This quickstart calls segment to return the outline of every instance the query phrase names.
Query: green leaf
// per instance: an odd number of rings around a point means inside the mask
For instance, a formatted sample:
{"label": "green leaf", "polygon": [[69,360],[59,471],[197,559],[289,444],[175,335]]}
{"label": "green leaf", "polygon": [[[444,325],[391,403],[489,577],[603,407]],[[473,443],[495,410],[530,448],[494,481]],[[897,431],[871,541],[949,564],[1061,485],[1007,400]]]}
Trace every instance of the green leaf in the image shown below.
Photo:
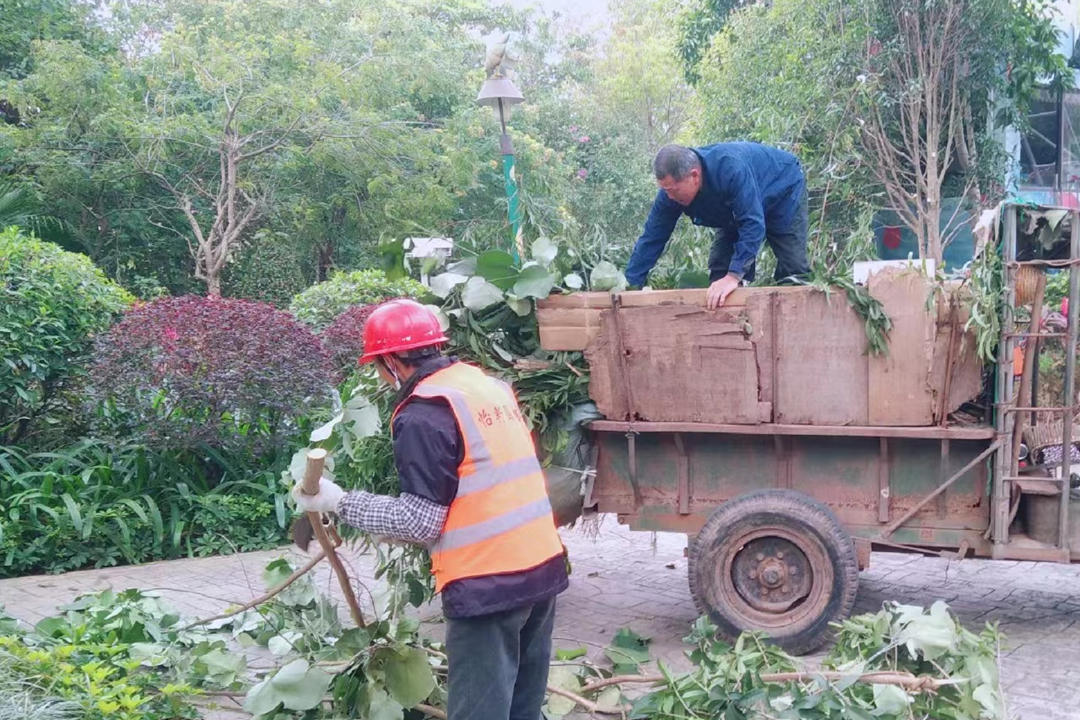
{"label": "green leaf", "polygon": [[448,297],[456,286],[468,281],[468,276],[453,272],[445,272],[430,278],[429,283],[430,288],[433,293],[440,298],[444,299]]}
{"label": "green leaf", "polygon": [[477,267],[476,271],[478,275],[502,290],[507,290],[512,287],[519,273],[510,254],[500,250],[489,250],[477,257]]}
{"label": "green leaf", "polygon": [[847,705],[843,711],[843,716],[844,720],[872,720],[873,716],[862,709],[853,705]]}
{"label": "green leaf", "polygon": [[353,627],[344,631],[334,644],[335,656],[342,658],[351,658],[363,651],[366,651],[371,641],[371,634],[367,629]]}
{"label": "green leaf", "polygon": [[513,294],[519,297],[530,297],[540,299],[546,298],[550,293],[556,282],[556,278],[540,265],[531,265],[522,269],[513,287]]}
{"label": "green leaf", "polygon": [[318,443],[328,439],[331,435],[335,427],[343,420],[343,413],[339,413],[330,420],[312,431],[310,437],[310,443]]}
{"label": "green leaf", "polygon": [[46,637],[53,638],[63,635],[69,625],[62,617],[49,617],[38,622],[35,626],[35,631],[40,634]]}
{"label": "green leaf", "polygon": [[894,715],[898,716],[904,712],[912,701],[912,697],[897,685],[875,684],[873,688],[874,709],[871,714],[875,716]]}
{"label": "green leaf", "polygon": [[927,660],[932,660],[955,648],[957,637],[956,625],[948,613],[947,605],[941,601],[936,601],[927,613],[921,608],[901,605],[896,608],[900,614],[901,629],[896,635],[897,642],[906,644],[909,653],[915,658],[919,652]]}
{"label": "green leaf", "polygon": [[514,362],[514,355],[504,348],[499,343],[491,342],[491,349],[505,362],[510,363]]}
{"label": "green leaf", "polygon": [[[316,600],[316,592],[309,576],[304,576],[277,595],[277,600],[287,605],[295,607],[306,607]],[[280,584],[290,576],[293,569],[286,559],[280,557],[264,566],[263,580],[268,590]]]}
{"label": "green leaf", "polygon": [[619,688],[615,686],[610,686],[599,693],[594,700],[598,707],[611,710],[619,708],[622,704],[622,694]]}
{"label": "green leaf", "polygon": [[449,329],[450,323],[449,316],[438,305],[430,304],[425,304],[424,307],[430,311],[436,317],[439,322],[441,330],[445,332]]}
{"label": "green leaf", "polygon": [[332,680],[332,676],[317,668],[311,668],[305,659],[298,659],[281,668],[274,676],[265,679],[250,690],[244,702],[244,709],[256,716],[271,712],[279,705],[284,705],[285,709],[302,711],[314,708],[321,702]]}
{"label": "green leaf", "polygon": [[447,266],[446,271],[452,273],[468,276],[476,275],[478,263],[476,257],[468,257],[450,264]]}
{"label": "green leaf", "polygon": [[982,684],[975,688],[972,695],[973,699],[983,708],[985,712],[984,716],[995,718],[1004,716],[1004,707],[1000,693],[996,691],[993,685],[989,684]]}
{"label": "green leaf", "polygon": [[836,669],[840,671],[848,674],[833,683],[836,688],[841,691],[845,690],[856,682],[865,671],[866,663],[864,660],[858,660],[842,665]]}
{"label": "green leaf", "polygon": [[593,290],[598,291],[610,291],[619,292],[623,290],[627,287],[625,276],[615,265],[605,260],[598,263],[593,269],[590,275],[590,284]]}
{"label": "green leaf", "polygon": [[294,651],[297,641],[303,638],[303,633],[293,630],[283,630],[280,634],[275,636],[269,640],[267,646],[270,652],[276,656],[284,656]]}
{"label": "green leaf", "polygon": [[555,651],[556,659],[560,661],[570,661],[586,655],[588,650],[584,647],[576,648],[567,650],[559,649]]}
{"label": "green leaf", "polygon": [[523,298],[515,298],[507,297],[506,302],[508,306],[518,317],[526,317],[532,313],[533,304],[531,300]]}
{"label": "green leaf", "polygon": [[462,294],[462,301],[467,309],[477,312],[503,300],[503,292],[495,285],[478,276],[473,276],[466,284]]}
{"label": "green leaf", "polygon": [[563,283],[569,288],[573,290],[579,290],[584,286],[584,282],[580,275],[576,273],[569,273],[563,277]]}
{"label": "green leaf", "polygon": [[357,391],[345,405],[343,411],[344,423],[353,439],[356,440],[377,435],[382,431],[381,418],[378,407],[372,402],[370,398],[363,394],[358,386]]}
{"label": "green leaf", "polygon": [[386,679],[386,687],[391,696],[404,707],[411,707],[425,700],[431,693],[435,686],[435,680],[425,652],[416,648],[405,648],[387,657],[384,667]]}
{"label": "green leaf", "polygon": [[269,562],[264,568],[262,578],[265,585],[268,590],[278,585],[286,580],[292,574],[293,569],[286,558],[279,558]]}
{"label": "green leaf", "polygon": [[165,647],[157,643],[137,642],[131,644],[129,651],[129,657],[134,661],[140,662],[143,666],[152,667],[164,665],[168,662],[165,652]]}
{"label": "green leaf", "polygon": [[83,526],[83,519],[79,507],[72,497],[67,493],[62,493],[61,499],[67,509],[75,531],[81,533]]}
{"label": "green leaf", "polygon": [[383,689],[376,689],[371,694],[369,704],[369,710],[366,716],[366,720],[401,720],[404,715],[404,710],[403,706],[391,697]]}
{"label": "green leaf", "polygon": [[558,253],[558,246],[547,237],[539,237],[532,245],[530,249],[532,258],[539,263],[545,266],[550,265],[555,259]]}
{"label": "green leaf", "polygon": [[614,664],[616,674],[639,672],[639,664],[650,661],[650,657],[647,646],[650,640],[639,635],[628,628],[621,628],[616,633],[610,646],[604,650],[605,654]]}
{"label": "green leaf", "polygon": [[[581,688],[580,678],[571,670],[565,667],[552,667],[549,672],[548,685],[566,690],[575,693],[579,693]],[[576,703],[568,698],[555,694],[549,694],[547,704],[547,715],[555,717],[561,717],[570,713],[576,708]]]}
{"label": "green leaf", "polygon": [[221,686],[229,686],[235,681],[238,674],[243,671],[246,663],[243,654],[229,652],[220,648],[216,648],[197,657],[195,663],[196,670],[202,673],[209,679]]}

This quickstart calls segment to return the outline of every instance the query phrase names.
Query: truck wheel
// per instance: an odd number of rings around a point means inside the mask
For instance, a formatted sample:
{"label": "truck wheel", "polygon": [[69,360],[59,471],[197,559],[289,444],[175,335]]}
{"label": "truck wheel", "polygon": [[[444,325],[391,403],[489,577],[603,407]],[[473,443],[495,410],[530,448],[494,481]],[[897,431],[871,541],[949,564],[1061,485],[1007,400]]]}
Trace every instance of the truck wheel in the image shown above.
{"label": "truck wheel", "polygon": [[725,637],[733,638],[743,631],[763,631],[775,643],[792,654],[803,654],[819,648],[830,636],[829,623],[847,618],[854,604],[858,582],[858,566],[854,543],[828,508],[804,494],[789,490],[766,490],[746,494],[719,506],[690,545],[688,568],[691,593],[700,612],[707,613]]}

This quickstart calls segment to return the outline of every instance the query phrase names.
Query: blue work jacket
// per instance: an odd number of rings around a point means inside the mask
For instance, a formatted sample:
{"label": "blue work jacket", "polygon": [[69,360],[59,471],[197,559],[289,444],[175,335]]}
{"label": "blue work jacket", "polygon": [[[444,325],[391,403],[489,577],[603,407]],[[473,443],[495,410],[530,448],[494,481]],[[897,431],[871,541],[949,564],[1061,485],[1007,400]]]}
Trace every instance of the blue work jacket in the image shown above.
{"label": "blue work jacket", "polygon": [[736,230],[738,235],[728,271],[742,276],[756,257],[764,241],[767,227],[785,231],[794,221],[805,182],[800,164],[794,155],[779,149],[753,142],[727,142],[692,149],[700,157],[702,168],[702,185],[694,200],[687,206],[680,205],[660,190],[655,199],[641,235],[637,241],[625,272],[628,283],[637,286],[644,285],[648,275],[660,257],[681,215],[688,215],[695,225]]}

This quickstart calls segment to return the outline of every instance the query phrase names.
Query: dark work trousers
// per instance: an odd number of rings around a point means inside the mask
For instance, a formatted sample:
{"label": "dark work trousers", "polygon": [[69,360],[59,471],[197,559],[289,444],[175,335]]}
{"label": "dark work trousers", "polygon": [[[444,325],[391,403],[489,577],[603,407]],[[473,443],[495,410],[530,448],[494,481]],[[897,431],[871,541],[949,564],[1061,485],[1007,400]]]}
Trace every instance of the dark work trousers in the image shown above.
{"label": "dark work trousers", "polygon": [[539,720],[546,690],[551,654],[555,602],[553,598],[503,612],[469,618],[447,618],[446,641],[449,668],[448,687],[448,720]]}
{"label": "dark work trousers", "polygon": [[[774,279],[779,282],[790,276],[803,277],[809,273],[807,254],[808,222],[808,199],[804,183],[800,196],[800,202],[790,226],[777,229],[766,220],[765,243],[773,250],[777,261]],[[725,276],[734,252],[734,246],[738,236],[738,228],[717,228],[708,263],[710,271],[710,283]],[[748,282],[754,280],[756,263],[752,261],[745,269],[743,279]]]}

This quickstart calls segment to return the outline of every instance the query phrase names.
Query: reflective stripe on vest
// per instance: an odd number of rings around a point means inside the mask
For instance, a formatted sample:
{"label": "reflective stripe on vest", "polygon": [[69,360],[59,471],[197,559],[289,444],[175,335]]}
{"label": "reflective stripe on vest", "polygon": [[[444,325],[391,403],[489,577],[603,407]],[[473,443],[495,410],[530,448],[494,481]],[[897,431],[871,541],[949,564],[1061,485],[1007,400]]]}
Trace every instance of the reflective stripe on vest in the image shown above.
{"label": "reflective stripe on vest", "polygon": [[432,568],[438,590],[457,579],[519,571],[532,568],[563,552],[556,529],[543,475],[532,440],[510,386],[470,365],[456,363],[422,380],[413,391],[413,396],[446,398],[454,414],[465,445],[462,461],[458,469],[458,492],[451,504],[441,536],[431,548]]}

